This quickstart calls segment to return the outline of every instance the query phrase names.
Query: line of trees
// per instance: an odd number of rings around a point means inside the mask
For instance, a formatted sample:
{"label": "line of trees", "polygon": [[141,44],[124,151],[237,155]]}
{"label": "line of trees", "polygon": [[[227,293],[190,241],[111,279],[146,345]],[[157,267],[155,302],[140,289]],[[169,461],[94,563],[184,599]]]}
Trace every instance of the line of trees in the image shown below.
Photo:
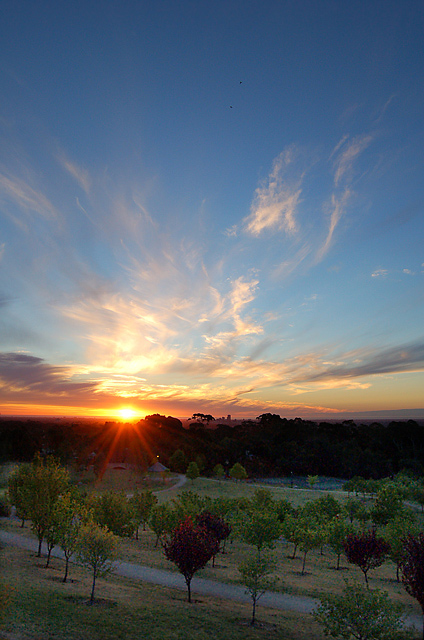
{"label": "line of trees", "polygon": [[[94,601],[96,580],[111,570],[118,553],[120,538],[126,536],[137,538],[140,527],[149,527],[156,535],[156,546],[160,542],[167,558],[175,564],[184,577],[191,602],[191,580],[197,571],[224,551],[227,540],[236,538],[245,543],[250,550],[239,566],[240,578],[252,600],[252,625],[255,621],[257,602],[271,585],[275,583],[276,545],[293,545],[292,559],[296,559],[298,548],[302,553],[302,576],[306,573],[307,554],[326,545],[335,553],[337,570],[342,554],[363,572],[366,592],[347,589],[345,599],[354,598],[358,602],[365,598],[372,610],[384,608],[385,596],[377,597],[375,590],[370,589],[370,573],[389,558],[396,564],[397,578],[424,609],[424,535],[418,527],[414,511],[403,502],[414,481],[408,483],[404,477],[380,483],[369,508],[362,498],[350,496],[342,503],[330,494],[307,502],[304,506],[295,508],[286,500],[275,500],[268,489],[257,489],[252,498],[227,499],[202,497],[193,491],[185,491],[169,502],[159,505],[155,496],[149,490],[129,496],[112,492],[87,497],[80,494],[70,482],[67,471],[54,459],[37,455],[31,463],[21,465],[10,475],[8,489],[9,496],[23,522],[28,519],[38,542],[38,556],[44,539],[47,544],[47,566],[53,549],[56,545],[62,547],[65,557],[65,569],[63,581],[67,580],[70,559],[74,558],[93,573],[90,603]],[[343,601],[324,600],[316,619],[334,621]],[[353,636],[366,639],[374,636]]]}
{"label": "line of trees", "polygon": [[78,422],[30,420],[1,420],[0,441],[0,460],[30,461],[38,450],[53,454],[63,462],[85,467],[91,463],[100,475],[113,450],[113,461],[126,462],[146,469],[157,454],[162,462],[176,472],[185,473],[189,462],[195,461],[201,473],[211,474],[216,464],[223,464],[226,475],[236,462],[241,464],[249,475],[296,475],[309,476],[312,480],[316,475],[349,478],[356,474],[375,479],[393,475],[404,469],[419,475],[424,473],[424,425],[413,420],[393,421],[386,425],[377,422],[370,424],[358,424],[350,420],[337,423],[307,421],[300,418],[288,419],[269,413],[262,414],[255,420],[248,420],[236,425],[213,423],[215,428],[210,428],[211,423],[209,414],[197,413],[198,418],[187,430],[177,418],[155,414],[132,424],[84,420]]}

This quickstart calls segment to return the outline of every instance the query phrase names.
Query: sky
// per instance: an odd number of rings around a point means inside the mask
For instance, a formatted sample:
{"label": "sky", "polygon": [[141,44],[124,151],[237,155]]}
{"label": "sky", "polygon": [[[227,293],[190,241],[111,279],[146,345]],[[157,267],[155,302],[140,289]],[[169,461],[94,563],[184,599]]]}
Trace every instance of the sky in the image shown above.
{"label": "sky", "polygon": [[0,32],[0,406],[1,415],[117,415],[125,408],[135,416],[156,413],[187,418],[197,411],[217,416],[254,417],[265,412],[304,418],[393,411],[405,416],[424,413],[424,39],[424,3],[420,0],[292,0],[144,0],[54,2],[17,0],[2,5]]}

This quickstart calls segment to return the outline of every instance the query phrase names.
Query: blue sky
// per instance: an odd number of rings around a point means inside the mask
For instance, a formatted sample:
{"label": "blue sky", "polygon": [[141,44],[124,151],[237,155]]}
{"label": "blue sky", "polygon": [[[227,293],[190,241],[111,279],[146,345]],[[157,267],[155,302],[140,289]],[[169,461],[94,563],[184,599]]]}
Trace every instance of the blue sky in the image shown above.
{"label": "blue sky", "polygon": [[126,406],[141,414],[157,412],[187,417],[197,410],[217,415],[254,416],[266,411],[301,417],[424,408],[424,331],[423,318],[424,238],[423,155],[424,144],[423,2],[254,1],[86,2],[18,2],[4,6],[0,29],[0,407],[2,413],[110,414]]}

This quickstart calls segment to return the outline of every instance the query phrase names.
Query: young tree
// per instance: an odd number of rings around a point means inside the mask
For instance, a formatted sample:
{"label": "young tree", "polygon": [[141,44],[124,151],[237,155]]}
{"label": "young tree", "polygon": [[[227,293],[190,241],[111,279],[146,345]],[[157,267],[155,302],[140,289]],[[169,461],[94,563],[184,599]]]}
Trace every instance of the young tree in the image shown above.
{"label": "young tree", "polygon": [[346,585],[341,596],[328,595],[323,598],[320,605],[314,612],[314,617],[324,628],[325,635],[348,640],[397,640],[408,637],[402,618],[402,606],[395,604],[390,601],[386,592],[368,589],[358,584]]}
{"label": "young tree", "polygon": [[371,518],[373,523],[377,525],[385,525],[392,519],[398,516],[402,516],[404,508],[403,505],[403,492],[401,487],[394,483],[386,483],[377,492],[376,500],[371,510]]}
{"label": "young tree", "polygon": [[65,570],[63,580],[64,584],[67,580],[70,560],[77,550],[79,541],[79,534],[82,524],[89,520],[89,513],[83,505],[69,492],[67,492],[57,500],[54,509],[52,526],[55,531],[55,539],[62,549],[65,557]]}
{"label": "young tree", "polygon": [[223,477],[224,479],[225,473],[224,468],[222,464],[219,463],[215,465],[213,469],[213,473],[214,477],[218,478],[219,481],[221,481]]}
{"label": "young tree", "polygon": [[303,534],[303,530],[302,521],[301,517],[295,514],[291,513],[286,516],[281,526],[281,532],[285,540],[293,544],[293,553],[291,558],[295,560],[298,547],[301,542]]}
{"label": "young tree", "polygon": [[155,548],[158,546],[159,540],[163,539],[164,535],[169,533],[176,527],[178,518],[175,512],[168,503],[163,503],[165,504],[156,505],[152,508],[149,520],[149,526],[156,535]]}
{"label": "young tree", "polygon": [[328,543],[332,550],[336,553],[337,557],[336,570],[339,570],[340,566],[340,557],[344,550],[344,543],[348,535],[353,534],[354,532],[352,525],[348,523],[342,518],[336,517],[328,524],[327,531],[327,537]]}
{"label": "young tree", "polygon": [[190,479],[193,483],[195,479],[199,477],[200,473],[199,468],[196,462],[192,460],[189,464],[186,471],[186,477]]}
{"label": "young tree", "polygon": [[313,489],[316,484],[317,484],[319,480],[319,476],[317,475],[309,475],[307,476],[307,480],[310,489]]}
{"label": "young tree", "polygon": [[239,481],[246,479],[247,479],[247,473],[244,467],[239,463],[235,463],[231,468],[229,472],[230,477]]}
{"label": "young tree", "polygon": [[366,584],[368,588],[368,573],[370,569],[374,569],[382,565],[386,558],[390,550],[389,544],[383,538],[376,535],[375,531],[371,530],[357,534],[352,534],[348,535],[344,543],[344,548],[346,556],[349,562],[358,566],[362,571],[364,575]]}
{"label": "young tree", "polygon": [[178,520],[183,520],[188,517],[190,517],[194,520],[204,511],[208,510],[211,502],[210,498],[206,498],[202,497],[196,492],[190,490],[188,491],[184,491],[177,497],[172,500],[172,504],[178,518]]}
{"label": "young tree", "polygon": [[89,522],[81,527],[79,534],[79,539],[77,555],[80,563],[85,566],[91,569],[93,578],[90,600],[91,605],[94,601],[94,597],[96,581],[98,577],[103,577],[109,573],[113,567],[113,561],[117,558],[118,542],[118,538],[104,526],[99,526],[93,522]]}
{"label": "young tree", "polygon": [[21,519],[21,527],[23,527],[28,516],[28,510],[30,501],[30,497],[28,491],[28,479],[31,473],[31,465],[28,463],[23,463],[16,468],[9,476],[8,481],[8,496],[11,505],[15,506],[17,514]]}
{"label": "young tree", "polygon": [[40,456],[36,456],[32,464],[29,472],[25,478],[25,485],[24,489],[27,501],[27,514],[31,521],[33,532],[37,535],[39,544],[38,549],[37,556],[41,557],[41,548],[43,539],[51,527],[53,514],[54,506],[59,496],[69,489],[69,474],[54,458],[49,457],[44,461]]}
{"label": "young tree", "polygon": [[418,528],[412,520],[413,519],[406,517],[398,516],[395,518],[390,520],[384,529],[383,534],[390,547],[389,557],[396,566],[396,576],[397,582],[400,582],[400,568],[405,556],[405,541],[409,535],[415,535],[419,533]]}
{"label": "young tree", "polygon": [[188,602],[191,602],[191,581],[195,573],[206,565],[209,560],[216,554],[219,548],[219,541],[203,527],[194,524],[190,517],[178,524],[178,526],[173,530],[169,539],[165,540],[164,545],[164,551],[167,558],[175,564],[184,577],[187,586],[188,594]]}
{"label": "young tree", "polygon": [[130,506],[132,510],[132,516],[135,526],[136,540],[138,540],[139,528],[141,523],[143,527],[143,531],[145,531],[152,509],[158,502],[158,499],[151,490],[147,490],[140,492],[136,491],[129,500]]}
{"label": "young tree", "polygon": [[105,526],[114,534],[120,536],[131,536],[134,528],[134,523],[132,520],[132,511],[128,499],[124,493],[120,493],[108,491],[102,494],[92,496],[88,502],[88,508],[92,511],[94,521],[101,526]]}
{"label": "young tree", "polygon": [[[401,573],[401,580],[408,594],[417,600],[420,605],[424,616],[424,534],[422,533],[415,536],[410,535],[405,539],[404,550],[405,555],[400,567]],[[424,640],[424,620],[423,623],[423,631],[422,636]]]}
{"label": "young tree", "polygon": [[348,497],[343,504],[343,510],[349,518],[351,525],[356,518],[359,522],[364,522],[369,519],[368,511],[363,503],[360,499],[352,497]]}
{"label": "young tree", "polygon": [[281,534],[281,524],[276,513],[270,510],[259,510],[255,509],[241,517],[238,525],[238,529],[241,539],[248,544],[256,547],[259,557],[263,548],[273,548],[275,542]]}
{"label": "young tree", "polygon": [[246,592],[251,596],[252,602],[252,612],[251,625],[254,626],[256,617],[256,609],[257,603],[262,596],[270,587],[274,581],[269,577],[275,566],[275,562],[270,554],[261,554],[255,553],[242,562],[238,567],[242,577],[243,583],[246,587]]}
{"label": "young tree", "polygon": [[308,552],[313,549],[318,548],[322,545],[326,534],[325,527],[316,521],[311,520],[310,522],[304,521],[304,525],[302,528],[302,533],[299,546],[304,555],[303,556],[303,561],[301,575],[305,574],[306,557]]}
{"label": "young tree", "polygon": [[[205,511],[197,517],[197,524],[205,529],[218,540],[218,552],[221,551],[221,542],[224,542],[229,536],[231,532],[231,525],[221,517],[208,511]],[[212,565],[214,568],[215,562],[215,554],[212,559]]]}

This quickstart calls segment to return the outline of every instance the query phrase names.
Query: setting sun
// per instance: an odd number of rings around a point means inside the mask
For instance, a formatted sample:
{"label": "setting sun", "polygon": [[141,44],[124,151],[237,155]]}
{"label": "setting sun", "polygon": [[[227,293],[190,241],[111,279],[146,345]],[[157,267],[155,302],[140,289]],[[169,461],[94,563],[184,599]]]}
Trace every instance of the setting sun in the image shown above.
{"label": "setting sun", "polygon": [[118,413],[121,418],[127,420],[133,419],[137,416],[137,412],[131,408],[125,407],[120,409],[119,409]]}

